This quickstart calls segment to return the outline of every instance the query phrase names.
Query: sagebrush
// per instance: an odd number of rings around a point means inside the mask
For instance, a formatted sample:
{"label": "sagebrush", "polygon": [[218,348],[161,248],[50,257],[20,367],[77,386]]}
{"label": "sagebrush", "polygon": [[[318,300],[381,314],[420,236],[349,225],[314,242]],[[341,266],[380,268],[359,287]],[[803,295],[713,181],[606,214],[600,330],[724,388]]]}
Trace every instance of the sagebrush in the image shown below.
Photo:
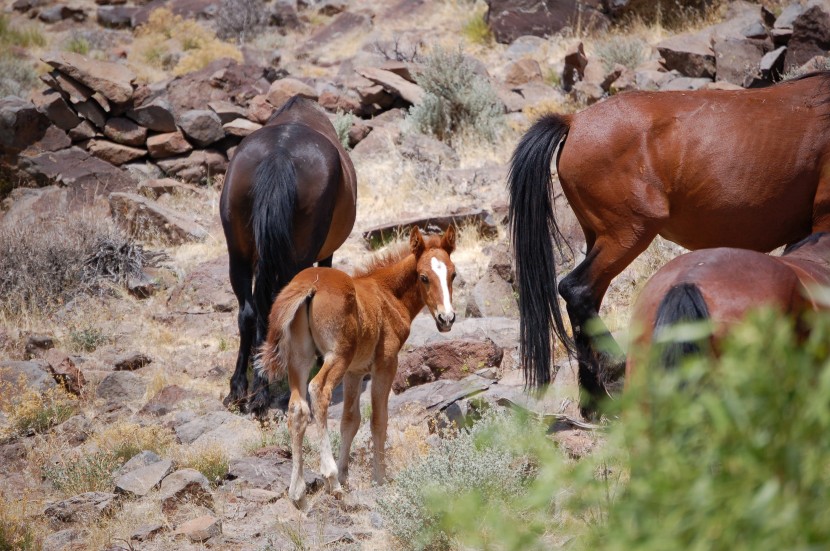
{"label": "sagebrush", "polygon": [[423,69],[414,77],[425,93],[422,102],[410,109],[408,119],[416,130],[426,134],[430,134],[443,141],[450,141],[461,133],[466,132],[476,134],[487,140],[493,140],[503,125],[504,106],[486,77],[479,74],[474,61],[467,57],[459,50],[450,51],[437,48],[424,60]]}
{"label": "sagebrush", "polygon": [[267,22],[266,3],[262,0],[222,0],[217,10],[215,21],[218,37],[223,40],[234,39],[240,44],[244,44],[263,30]]}

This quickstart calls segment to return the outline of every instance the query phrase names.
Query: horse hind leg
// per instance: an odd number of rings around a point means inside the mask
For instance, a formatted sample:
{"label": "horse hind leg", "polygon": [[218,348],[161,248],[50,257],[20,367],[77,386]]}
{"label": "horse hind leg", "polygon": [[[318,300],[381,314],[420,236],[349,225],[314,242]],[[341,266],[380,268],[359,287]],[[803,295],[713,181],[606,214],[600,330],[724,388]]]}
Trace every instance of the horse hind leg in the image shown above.
{"label": "horse hind leg", "polygon": [[248,263],[232,254],[230,258],[230,268],[229,273],[231,285],[238,302],[239,311],[238,316],[238,326],[240,342],[235,369],[230,382],[230,391],[223,401],[225,407],[243,406],[246,397],[248,384],[247,375],[247,369],[256,332],[256,311],[254,305],[252,290],[253,276],[252,271]]}
{"label": "horse hind leg", "polygon": [[290,344],[287,348],[288,377],[291,394],[288,409],[288,423],[291,436],[292,458],[292,472],[288,495],[292,501],[298,508],[302,508],[306,487],[303,471],[303,440],[310,416],[310,408],[306,399],[308,377],[315,358],[315,350],[308,328],[308,317],[305,308],[301,307],[291,323],[288,334],[283,337],[289,340]]}

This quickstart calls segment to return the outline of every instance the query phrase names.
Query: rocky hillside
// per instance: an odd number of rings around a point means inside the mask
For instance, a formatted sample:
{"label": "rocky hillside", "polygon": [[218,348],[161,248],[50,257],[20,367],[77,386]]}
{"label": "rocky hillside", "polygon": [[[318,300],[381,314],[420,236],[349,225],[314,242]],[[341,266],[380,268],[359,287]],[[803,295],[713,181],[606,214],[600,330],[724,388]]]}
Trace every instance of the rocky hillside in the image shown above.
{"label": "rocky hillside", "polygon": [[[759,87],[805,71],[826,68],[830,36],[830,1],[640,2],[636,0],[397,0],[185,0],[15,0],[0,3],[0,388],[0,549],[386,549],[416,545],[402,538],[398,518],[381,504],[396,492],[394,483],[377,488],[370,483],[369,396],[362,397],[363,422],[353,449],[356,463],[344,501],[326,495],[316,474],[316,434],[308,431],[308,509],[298,512],[285,496],[291,461],[284,416],[284,384],[275,383],[273,409],[263,424],[222,407],[238,346],[236,302],[227,279],[227,255],[216,209],[225,171],[238,143],[295,94],[313,99],[326,111],[355,162],[359,181],[358,218],[352,235],[335,257],[335,267],[350,271],[416,224],[430,232],[456,223],[460,229],[454,304],[461,317],[449,334],[438,334],[428,316],[416,318],[390,401],[389,465],[392,478],[429,455],[443,438],[490,410],[518,407],[547,415],[552,439],[570,458],[580,458],[603,444],[602,430],[579,419],[574,366],[559,352],[557,381],[543,398],[526,396],[517,356],[517,307],[505,227],[507,162],[520,135],[539,113],[576,110],[624,91]],[[623,337],[630,301],[649,275],[680,249],[658,241],[612,285],[602,312]],[[582,253],[581,233],[560,194],[556,204],[576,257]],[[329,423],[336,434],[341,408],[335,396]],[[550,545],[569,539],[551,528]]]}

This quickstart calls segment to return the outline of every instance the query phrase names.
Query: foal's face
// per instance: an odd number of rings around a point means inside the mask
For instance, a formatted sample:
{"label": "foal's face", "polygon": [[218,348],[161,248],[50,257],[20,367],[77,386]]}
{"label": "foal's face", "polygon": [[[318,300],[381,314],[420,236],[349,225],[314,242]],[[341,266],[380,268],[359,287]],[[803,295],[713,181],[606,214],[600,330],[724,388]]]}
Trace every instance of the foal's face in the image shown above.
{"label": "foal's face", "polygon": [[456,316],[452,303],[452,287],[456,274],[455,267],[450,258],[455,246],[455,232],[454,227],[450,226],[438,243],[437,238],[431,238],[429,243],[425,242],[418,229],[414,228],[410,238],[410,246],[417,259],[416,267],[421,295],[436,323],[437,327],[440,332],[450,331]]}

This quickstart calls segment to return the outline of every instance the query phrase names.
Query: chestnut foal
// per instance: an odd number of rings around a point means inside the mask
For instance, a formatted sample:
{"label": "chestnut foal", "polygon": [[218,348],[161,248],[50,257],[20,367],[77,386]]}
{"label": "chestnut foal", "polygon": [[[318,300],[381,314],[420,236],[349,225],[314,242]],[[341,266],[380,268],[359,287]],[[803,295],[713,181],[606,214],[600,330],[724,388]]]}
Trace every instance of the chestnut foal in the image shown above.
{"label": "chestnut foal", "polygon": [[[350,447],[360,424],[359,394],[363,377],[371,372],[371,389],[374,480],[379,484],[385,480],[385,450],[388,398],[397,369],[398,352],[408,337],[412,320],[426,304],[440,332],[449,332],[455,319],[452,303],[452,284],[456,271],[450,257],[455,247],[455,230],[451,225],[443,236],[423,236],[416,227],[411,231],[408,247],[375,259],[364,271],[353,276],[332,268],[310,268],[302,271],[280,292],[271,310],[267,338],[260,350],[257,366],[272,379],[281,376],[287,371],[291,393],[288,411],[288,420],[292,443],[293,468],[289,491],[290,499],[299,506],[305,492],[303,473],[302,442],[309,419],[309,406],[306,400],[306,384],[320,436],[321,473],[326,480],[329,492],[339,497],[342,493],[341,484],[347,480]],[[333,389],[343,380],[344,406],[341,424],[341,448],[338,463],[334,461],[327,428],[327,412]],[[318,374],[308,384],[308,377],[318,355],[324,359]]]}

